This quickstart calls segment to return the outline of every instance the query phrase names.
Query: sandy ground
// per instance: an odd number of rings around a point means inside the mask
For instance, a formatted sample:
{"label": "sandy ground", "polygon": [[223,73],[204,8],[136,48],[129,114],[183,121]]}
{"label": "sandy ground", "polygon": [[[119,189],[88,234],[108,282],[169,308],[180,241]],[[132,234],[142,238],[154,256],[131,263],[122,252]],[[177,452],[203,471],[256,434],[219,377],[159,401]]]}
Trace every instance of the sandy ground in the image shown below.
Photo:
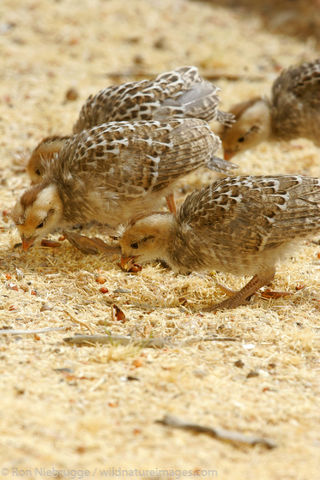
{"label": "sandy ground", "polygon": [[[0,146],[1,150],[0,181],[1,214],[0,223],[1,260],[0,309],[1,329],[31,330],[51,327],[61,329],[37,334],[0,335],[1,398],[0,402],[1,434],[0,464],[1,478],[97,478],[119,476],[134,478],[199,477],[229,479],[318,479],[320,468],[319,373],[320,291],[320,246],[305,241],[288,262],[280,265],[272,289],[292,292],[288,297],[269,300],[255,294],[250,305],[226,313],[194,313],[195,309],[222,298],[216,280],[238,289],[247,279],[220,274],[209,276],[178,276],[158,265],[147,266],[136,275],[121,272],[115,259],[83,254],[64,241],[59,249],[35,247],[25,254],[14,246],[20,239],[7,213],[29,182],[23,167],[32,149],[41,138],[52,133],[69,134],[85,97],[105,86],[137,78],[141,72],[154,73],[193,63],[207,76],[219,71],[237,79],[218,79],[224,108],[255,94],[267,93],[280,68],[319,56],[317,41],[302,30],[297,37],[266,30],[268,24],[256,8],[231,7],[232,2],[195,2],[180,0],[132,0],[128,2],[95,0],[2,0],[0,7]],[[264,144],[237,158],[240,173],[265,174],[298,172],[320,177],[320,150],[304,139],[289,142]],[[168,413],[198,423],[271,438],[278,446],[270,451],[261,446],[230,445],[207,436],[165,427],[154,422]],[[62,340],[68,335],[88,333],[132,335],[138,337],[170,337],[173,344],[156,350],[132,345],[70,346]],[[207,171],[195,174],[182,183],[184,193],[216,178]],[[114,303],[126,314],[123,323],[110,315]],[[103,229],[92,228],[86,234],[103,236]],[[76,90],[78,99],[68,100],[70,87]],[[103,286],[95,281],[99,273],[107,279]]]}

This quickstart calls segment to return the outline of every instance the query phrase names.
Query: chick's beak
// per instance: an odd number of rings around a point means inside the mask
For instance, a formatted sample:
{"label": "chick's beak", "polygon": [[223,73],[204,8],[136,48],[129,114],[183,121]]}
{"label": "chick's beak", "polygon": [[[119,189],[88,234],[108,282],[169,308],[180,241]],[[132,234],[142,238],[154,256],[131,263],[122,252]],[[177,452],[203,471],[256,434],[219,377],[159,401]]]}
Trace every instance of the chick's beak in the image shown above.
{"label": "chick's beak", "polygon": [[22,247],[24,251],[27,251],[33,244],[35,240],[35,237],[30,237],[26,238],[23,234],[22,236]]}
{"label": "chick's beak", "polygon": [[120,264],[122,269],[126,269],[131,267],[135,261],[136,257],[132,256],[127,256],[129,257],[123,256],[121,256]]}
{"label": "chick's beak", "polygon": [[231,159],[234,155],[235,153],[233,151],[229,150],[225,150],[224,153],[224,159],[227,161]]}

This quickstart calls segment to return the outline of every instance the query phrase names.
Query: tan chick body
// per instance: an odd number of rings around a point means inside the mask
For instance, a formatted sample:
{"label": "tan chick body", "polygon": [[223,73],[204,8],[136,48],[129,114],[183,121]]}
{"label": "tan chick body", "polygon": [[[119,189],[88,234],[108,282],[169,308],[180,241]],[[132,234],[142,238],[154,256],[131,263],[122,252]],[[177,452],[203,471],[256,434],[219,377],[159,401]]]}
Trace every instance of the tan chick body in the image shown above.
{"label": "tan chick body", "polygon": [[149,121],[125,122],[110,122],[72,136],[65,144],[57,157],[49,163],[42,183],[34,186],[22,195],[13,212],[13,217],[25,242],[30,243],[53,230],[68,225],[82,224],[95,220],[108,225],[113,229],[126,222],[136,215],[153,210],[161,204],[163,196],[171,193],[177,180],[183,176],[203,166],[219,171],[229,170],[229,163],[213,156],[221,143],[218,137],[214,135],[206,121],[195,119],[175,119],[168,122]]}
{"label": "tan chick body", "polygon": [[[146,80],[131,82],[105,88],[94,95],[90,95],[82,107],[78,118],[73,127],[73,133],[79,133],[83,130],[105,123],[113,121],[126,121],[149,120],[168,121],[173,118],[199,118],[207,121],[216,120],[223,124],[231,124],[233,117],[230,113],[223,112],[218,109],[220,101],[218,95],[220,89],[200,76],[197,68],[192,66],[178,68],[172,71],[160,74],[153,80]],[[39,143],[32,153],[27,168],[28,173],[33,183],[40,183],[48,160],[62,148],[68,137],[53,136],[46,138]]]}
{"label": "tan chick body", "polygon": [[258,289],[271,281],[274,275],[277,262],[290,250],[290,246],[293,242],[314,234],[320,231],[320,179],[298,176],[238,176],[224,178],[188,196],[182,205],[176,217],[170,214],[156,214],[139,219],[128,227],[124,233],[120,243],[124,257],[135,257],[139,263],[156,259],[164,260],[173,270],[181,273],[217,270],[238,275],[253,275],[252,280],[239,292],[229,299],[208,309],[233,308],[243,303]]}
{"label": "tan chick body", "polygon": [[238,104],[231,108],[231,113],[235,115],[235,123],[222,129],[221,137],[226,159],[230,159],[236,154],[253,147],[268,139],[287,140],[302,137],[309,139],[320,147],[320,57],[314,61],[290,68],[283,71],[274,82],[272,87],[271,98],[257,97]]}

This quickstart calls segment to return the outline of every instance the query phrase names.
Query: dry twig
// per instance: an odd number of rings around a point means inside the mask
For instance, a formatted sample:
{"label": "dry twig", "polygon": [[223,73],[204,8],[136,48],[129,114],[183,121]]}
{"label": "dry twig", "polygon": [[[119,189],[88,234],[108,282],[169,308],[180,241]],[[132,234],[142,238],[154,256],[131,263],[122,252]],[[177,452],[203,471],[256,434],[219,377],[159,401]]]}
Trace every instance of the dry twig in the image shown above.
{"label": "dry twig", "polygon": [[134,338],[129,336],[115,335],[74,335],[76,336],[64,338],[64,341],[70,344],[92,344],[96,343],[105,344],[110,344],[127,345],[131,344],[143,347],[156,348],[161,348],[170,344],[170,340],[163,338],[149,338],[145,339],[141,338]]}
{"label": "dry twig", "polygon": [[95,333],[94,332],[92,328],[86,323],[74,317],[68,310],[64,310],[64,314],[65,313],[70,317],[72,321],[83,326],[88,329],[91,334]]}
{"label": "dry twig", "polygon": [[113,343],[121,345],[126,345],[131,344],[143,347],[156,348],[162,348],[166,346],[175,346],[173,347],[188,346],[203,341],[236,341],[237,339],[230,337],[207,337],[203,338],[195,337],[176,344],[172,342],[170,337],[164,338],[160,337],[150,338],[136,338],[128,336],[116,335],[83,335],[81,334],[70,337],[64,338],[64,341],[70,344],[95,344],[93,343],[108,344]]}
{"label": "dry twig", "polygon": [[155,422],[169,427],[182,429],[191,431],[197,433],[204,433],[217,439],[222,441],[227,442],[234,444],[239,444],[239,443],[248,445],[253,446],[259,443],[269,449],[275,448],[276,444],[272,440],[260,437],[245,435],[241,433],[235,431],[227,430],[219,428],[214,428],[188,422],[171,415],[165,415],[162,420],[158,420]]}

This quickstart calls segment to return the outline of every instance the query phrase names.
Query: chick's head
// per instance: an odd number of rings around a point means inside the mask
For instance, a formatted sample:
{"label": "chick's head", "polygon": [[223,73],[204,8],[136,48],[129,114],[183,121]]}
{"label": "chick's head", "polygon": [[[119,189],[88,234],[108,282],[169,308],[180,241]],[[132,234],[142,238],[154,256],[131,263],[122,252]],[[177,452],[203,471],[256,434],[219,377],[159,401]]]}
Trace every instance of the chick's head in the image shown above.
{"label": "chick's head", "polygon": [[168,248],[173,228],[174,216],[168,213],[155,213],[132,221],[124,232],[121,238],[120,243],[122,254],[122,258],[124,261],[130,258],[137,259],[139,263],[143,263],[157,259],[168,261]]}
{"label": "chick's head", "polygon": [[59,225],[63,216],[63,206],[57,188],[54,184],[46,185],[42,183],[31,188],[24,193],[16,204],[12,212],[12,217],[16,224],[22,240],[23,249],[27,250],[35,241],[40,239],[45,235],[56,229]]}
{"label": "chick's head", "polygon": [[69,137],[51,136],[43,139],[37,146],[33,151],[30,157],[27,167],[27,172],[31,180],[32,184],[36,184],[41,183],[45,172],[49,162],[58,154],[65,144]]}
{"label": "chick's head", "polygon": [[230,110],[235,114],[236,122],[230,126],[226,126],[223,130],[221,136],[224,152],[225,159],[228,160],[238,153],[254,147],[269,137],[271,132],[271,112],[270,107],[267,101],[261,98],[256,98],[236,105]]}

